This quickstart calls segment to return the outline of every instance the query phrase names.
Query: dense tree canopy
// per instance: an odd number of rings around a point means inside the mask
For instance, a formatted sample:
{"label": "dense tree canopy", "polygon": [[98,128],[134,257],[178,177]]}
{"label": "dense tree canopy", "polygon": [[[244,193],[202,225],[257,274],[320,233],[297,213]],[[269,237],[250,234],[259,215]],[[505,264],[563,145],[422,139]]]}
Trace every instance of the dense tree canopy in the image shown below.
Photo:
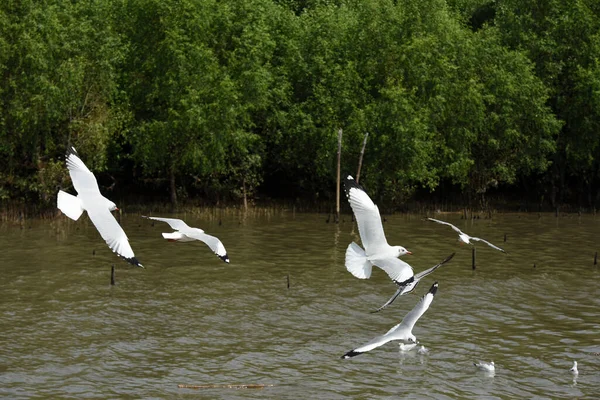
{"label": "dense tree canopy", "polygon": [[396,207],[416,194],[437,192],[441,185],[465,196],[462,201],[485,205],[486,193],[516,192],[535,202],[554,207],[567,203],[581,207],[600,207],[600,3],[592,0],[543,1],[507,0],[181,0],[174,2],[156,0],[6,1],[0,7],[0,201],[52,205],[57,188],[70,185],[63,161],[66,148],[73,144],[104,186],[126,197],[134,191],[161,201],[201,200],[206,202],[235,201],[254,195],[314,201],[333,199],[338,129],[343,129],[342,168],[354,174],[365,133],[369,132],[361,178],[375,198]]}

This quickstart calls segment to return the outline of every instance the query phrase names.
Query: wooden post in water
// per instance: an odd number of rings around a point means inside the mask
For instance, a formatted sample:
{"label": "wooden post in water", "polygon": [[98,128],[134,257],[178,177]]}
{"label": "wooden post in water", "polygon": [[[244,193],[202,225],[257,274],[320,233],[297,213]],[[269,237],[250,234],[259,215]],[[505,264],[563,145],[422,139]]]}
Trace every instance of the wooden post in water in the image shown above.
{"label": "wooden post in water", "polygon": [[111,268],[111,286],[114,286],[115,284],[115,268],[114,263]]}
{"label": "wooden post in water", "polygon": [[595,252],[594,261],[594,265],[597,265],[597,260],[598,252]]}
{"label": "wooden post in water", "polygon": [[508,241],[507,240],[507,236],[508,235],[504,234],[504,242]]}
{"label": "wooden post in water", "polygon": [[476,268],[476,249],[477,248],[473,247],[472,252],[472,269],[475,270]]}
{"label": "wooden post in water", "polygon": [[364,154],[367,142],[368,136],[369,136],[369,132],[366,132],[361,151],[359,158],[358,168],[357,171],[356,178],[356,182],[359,183],[360,175],[362,164]]}
{"label": "wooden post in water", "polygon": [[287,287],[289,290],[290,286],[290,282],[289,273],[287,276]]}
{"label": "wooden post in water", "polygon": [[340,198],[341,176],[341,158],[342,136],[343,132],[341,128],[338,131],[338,141],[337,164],[337,177],[336,200],[336,213],[335,222],[339,224],[340,210]]}

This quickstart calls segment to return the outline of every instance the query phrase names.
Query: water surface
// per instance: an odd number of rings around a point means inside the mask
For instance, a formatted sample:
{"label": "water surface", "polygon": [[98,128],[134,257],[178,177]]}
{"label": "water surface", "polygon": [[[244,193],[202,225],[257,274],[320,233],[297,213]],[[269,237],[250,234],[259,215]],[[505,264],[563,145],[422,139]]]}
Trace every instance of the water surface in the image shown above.
{"label": "water surface", "polygon": [[[593,267],[594,252],[600,251],[600,219],[596,217],[500,214],[491,219],[463,220],[456,213],[436,216],[507,249],[507,255],[482,245],[477,246],[477,269],[471,270],[471,248],[459,245],[453,230],[412,215],[389,215],[384,225],[389,243],[405,246],[415,254],[403,258],[418,271],[430,267],[455,251],[454,260],[423,280],[413,294],[399,298],[393,305],[377,314],[368,313],[387,300],[396,289],[385,273],[375,268],[371,280],[358,280],[344,269],[344,253],[348,244],[359,237],[348,215],[338,224],[326,224],[326,215],[294,213],[290,211],[245,218],[235,215],[176,215],[222,239],[232,263],[224,264],[201,243],[167,243],[160,234],[171,231],[167,225],[124,213],[121,222],[145,270],[129,266],[110,251],[86,216],[76,223],[65,218],[0,225],[0,397],[11,398],[366,398],[597,398],[600,392],[600,303],[598,283],[600,265]],[[425,356],[400,352],[395,342],[345,361],[340,356],[396,325],[436,280],[440,287],[432,305],[412,331],[431,352]],[[273,384],[262,390],[204,389],[179,389],[177,384]],[[471,363],[479,360],[494,361],[497,368],[494,376],[476,371]],[[578,360],[580,375],[574,380],[569,372],[573,360]],[[116,286],[110,287],[110,265],[116,265]]]}

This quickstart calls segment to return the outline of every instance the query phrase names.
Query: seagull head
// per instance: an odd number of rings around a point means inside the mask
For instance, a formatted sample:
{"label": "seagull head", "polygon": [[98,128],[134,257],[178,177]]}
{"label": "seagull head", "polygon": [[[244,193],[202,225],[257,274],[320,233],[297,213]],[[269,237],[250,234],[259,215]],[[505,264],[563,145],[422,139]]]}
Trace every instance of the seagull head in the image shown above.
{"label": "seagull head", "polygon": [[415,336],[411,333],[407,338],[407,342],[410,344],[418,344],[418,342]]}
{"label": "seagull head", "polygon": [[396,257],[400,257],[404,255],[412,255],[412,252],[409,251],[405,248],[401,246],[394,246],[393,248],[397,253]]}
{"label": "seagull head", "polygon": [[115,203],[111,201],[108,201],[108,207],[109,211],[119,211],[119,210]]}

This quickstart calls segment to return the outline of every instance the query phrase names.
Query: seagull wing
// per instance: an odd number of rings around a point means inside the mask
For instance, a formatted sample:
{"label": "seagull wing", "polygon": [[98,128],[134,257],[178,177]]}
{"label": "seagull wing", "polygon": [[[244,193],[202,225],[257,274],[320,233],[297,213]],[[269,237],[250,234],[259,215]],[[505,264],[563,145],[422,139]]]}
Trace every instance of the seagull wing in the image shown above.
{"label": "seagull wing", "polygon": [[397,284],[402,283],[414,276],[413,275],[413,270],[411,266],[407,263],[397,258],[388,258],[384,259],[380,259],[372,260],[372,263],[385,271],[392,280]]}
{"label": "seagull wing", "polygon": [[103,207],[96,207],[87,210],[89,216],[95,226],[102,237],[106,242],[111,250],[132,264],[138,266],[143,267],[136,258],[128,240],[127,236],[122,228],[108,209]]}
{"label": "seagull wing", "polygon": [[[383,345],[393,339],[388,335],[384,335],[378,336],[361,346],[344,354],[341,358],[350,358],[356,356],[374,349]],[[398,325],[391,329],[394,330]]]}
{"label": "seagull wing", "polygon": [[413,279],[407,279],[409,280],[398,284],[399,287],[392,297],[383,305],[377,309],[370,312],[374,313],[378,312],[389,306],[392,302],[393,303],[398,296],[407,294],[414,290],[422,278],[432,273],[438,268],[446,263],[452,259],[455,253],[453,253],[444,260],[438,264],[426,270],[414,275]]}
{"label": "seagull wing", "polygon": [[419,280],[435,271],[435,270],[451,260],[454,257],[455,253],[453,253],[445,259],[443,261],[428,269],[415,274],[415,280]]}
{"label": "seagull wing", "polygon": [[75,149],[71,147],[66,156],[66,162],[73,185],[78,194],[85,196],[85,194],[94,194],[100,195],[100,193],[96,178],[79,157]]}
{"label": "seagull wing", "polygon": [[153,217],[145,216],[141,216],[144,218],[160,221],[165,222],[173,229],[181,231],[181,230],[190,229],[190,227],[183,221],[179,219],[167,218]]}
{"label": "seagull wing", "polygon": [[401,295],[405,288],[405,286],[400,286],[391,298],[383,305],[377,309],[373,311],[370,312],[372,313],[376,313],[382,310],[387,307],[394,302],[397,297]]}
{"label": "seagull wing", "polygon": [[352,176],[348,176],[344,183],[345,191],[357,222],[362,243],[367,254],[376,254],[379,248],[384,248],[388,245],[384,232],[380,214],[377,206],[373,202],[364,190],[364,188],[357,183]]}
{"label": "seagull wing", "polygon": [[441,224],[450,226],[453,230],[460,234],[464,233],[458,228],[454,225],[450,223],[443,221],[431,218],[427,218],[428,220]]}
{"label": "seagull wing", "polygon": [[225,262],[229,264],[229,259],[225,248],[221,241],[216,237],[206,234],[199,229],[195,229],[191,231],[185,231],[185,235],[201,241],[208,245],[211,250],[220,258]]}
{"label": "seagull wing", "polygon": [[506,251],[499,247],[483,239],[475,237],[471,237],[470,239],[476,241],[480,241],[486,244],[491,247],[500,251],[506,253]]}
{"label": "seagull wing", "polygon": [[[416,322],[425,312],[429,307],[437,291],[438,286],[438,282],[435,282],[430,289],[421,299],[417,304],[403,319],[400,324],[392,329],[406,329],[411,332]],[[389,334],[393,333],[391,329],[388,333]]]}

